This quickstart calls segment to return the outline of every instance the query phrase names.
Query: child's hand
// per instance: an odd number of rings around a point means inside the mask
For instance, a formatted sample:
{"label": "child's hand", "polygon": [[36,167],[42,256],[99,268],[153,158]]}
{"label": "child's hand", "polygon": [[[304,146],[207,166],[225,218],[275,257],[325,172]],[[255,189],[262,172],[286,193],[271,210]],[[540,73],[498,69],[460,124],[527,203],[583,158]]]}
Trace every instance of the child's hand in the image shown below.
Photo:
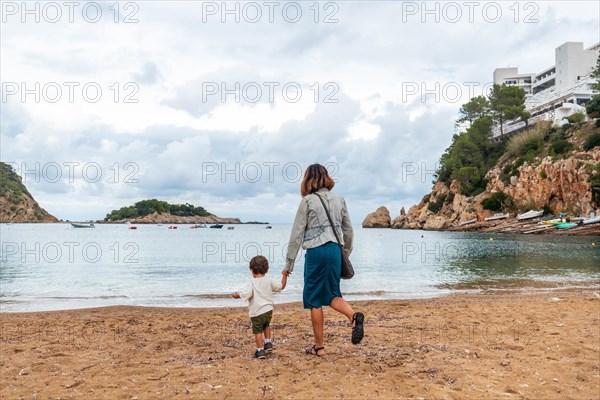
{"label": "child's hand", "polygon": [[240,298],[240,294],[238,292],[234,292],[232,295],[233,298],[238,299]]}

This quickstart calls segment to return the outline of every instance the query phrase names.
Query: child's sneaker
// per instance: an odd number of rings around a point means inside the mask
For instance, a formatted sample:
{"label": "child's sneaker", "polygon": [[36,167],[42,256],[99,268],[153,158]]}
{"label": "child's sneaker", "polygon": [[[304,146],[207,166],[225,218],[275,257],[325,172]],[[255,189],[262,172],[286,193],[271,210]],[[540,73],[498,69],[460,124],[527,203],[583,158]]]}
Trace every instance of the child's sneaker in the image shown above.
{"label": "child's sneaker", "polygon": [[255,353],[255,357],[259,359],[265,359],[266,357],[265,351],[263,350],[257,350]]}
{"label": "child's sneaker", "polygon": [[264,344],[264,350],[267,352],[272,352],[273,350],[273,344],[270,342]]}

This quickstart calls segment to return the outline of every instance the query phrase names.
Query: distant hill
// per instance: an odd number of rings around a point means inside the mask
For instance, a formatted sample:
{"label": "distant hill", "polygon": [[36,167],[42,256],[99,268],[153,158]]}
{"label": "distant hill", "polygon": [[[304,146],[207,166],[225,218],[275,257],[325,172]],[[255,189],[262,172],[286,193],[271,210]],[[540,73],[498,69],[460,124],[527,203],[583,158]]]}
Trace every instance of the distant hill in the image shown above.
{"label": "distant hill", "polygon": [[57,222],[57,219],[39,206],[22,182],[21,177],[15,173],[10,165],[0,161],[0,222]]}
{"label": "distant hill", "polygon": [[202,207],[189,204],[173,204],[155,199],[149,199],[140,201],[131,206],[123,207],[108,214],[103,221],[110,222],[154,223],[221,223],[236,224],[240,223],[239,218],[220,218],[210,213]]}

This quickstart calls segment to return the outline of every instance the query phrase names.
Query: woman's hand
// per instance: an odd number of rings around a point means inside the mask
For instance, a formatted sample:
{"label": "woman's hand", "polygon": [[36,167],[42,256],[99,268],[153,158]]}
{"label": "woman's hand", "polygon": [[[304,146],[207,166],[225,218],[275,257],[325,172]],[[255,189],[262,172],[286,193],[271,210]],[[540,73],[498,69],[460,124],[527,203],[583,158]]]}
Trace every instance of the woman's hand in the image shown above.
{"label": "woman's hand", "polygon": [[234,292],[232,295],[233,298],[238,299],[240,298],[240,294],[238,292]]}
{"label": "woman's hand", "polygon": [[291,272],[289,270],[285,269],[282,272],[282,274],[286,276],[287,277],[291,276]]}

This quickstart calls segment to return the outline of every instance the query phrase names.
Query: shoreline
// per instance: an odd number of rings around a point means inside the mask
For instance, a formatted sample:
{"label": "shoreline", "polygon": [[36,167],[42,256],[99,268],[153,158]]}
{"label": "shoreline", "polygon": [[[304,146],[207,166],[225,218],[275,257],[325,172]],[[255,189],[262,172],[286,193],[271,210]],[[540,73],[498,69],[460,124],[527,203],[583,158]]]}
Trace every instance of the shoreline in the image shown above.
{"label": "shoreline", "polygon": [[503,220],[479,221],[463,226],[455,224],[439,229],[424,229],[424,227],[416,228],[409,227],[405,224],[398,226],[393,225],[388,228],[379,228],[363,227],[363,229],[390,229],[424,231],[455,232],[490,233],[549,236],[574,236],[587,237],[600,236],[600,223],[586,225],[582,225],[568,229],[557,229],[550,226],[546,226],[538,224],[539,220],[523,221],[519,221],[514,216]]}
{"label": "shoreline", "polygon": [[[368,294],[356,293],[343,293],[344,298],[349,302],[375,302],[432,300],[452,296],[487,295],[502,295],[506,294],[525,295],[537,295],[561,292],[568,293],[582,291],[600,292],[600,283],[596,281],[580,282],[573,282],[573,285],[548,285],[553,282],[544,282],[532,281],[527,285],[523,285],[522,282],[516,285],[505,284],[493,287],[473,287],[469,285],[458,284],[441,287],[436,292],[432,291],[424,292],[419,296],[408,294],[404,296],[396,296],[400,293],[392,292],[383,292],[370,298]],[[224,300],[231,300],[232,305],[215,302],[202,305],[170,305],[116,304],[96,305],[66,308],[31,310],[0,310],[0,316],[5,315],[47,313],[54,313],[114,308],[130,308],[177,310],[221,310],[246,308],[248,307],[238,300],[232,300],[230,294],[215,295],[209,294],[207,295],[182,295],[181,298],[199,298],[209,300],[213,299]],[[286,300],[278,302],[276,297],[274,306],[302,305],[302,300]],[[3,300],[0,304],[15,304],[15,300]],[[123,298],[123,296],[117,296],[114,298]],[[55,299],[65,299],[63,296]]]}
{"label": "shoreline", "polygon": [[[489,233],[510,234],[544,236],[600,237],[600,223],[575,227],[570,229],[557,229],[549,228],[536,231],[536,228],[542,228],[536,222],[528,221],[519,222],[515,217],[510,219],[497,221],[479,221],[465,226],[453,225],[447,227],[443,229],[435,229],[415,228],[403,226],[376,227],[364,226],[360,224],[356,224],[356,228],[367,229],[385,229],[427,232],[462,232],[488,234]],[[5,221],[1,221],[0,225],[29,224],[72,224],[68,221],[21,221],[15,222]],[[204,224],[221,223],[225,225],[276,225],[282,223],[275,223],[252,221],[247,222],[201,222]],[[170,224],[177,225],[193,225],[197,222],[160,222],[136,221],[131,224],[144,225]],[[127,225],[129,221],[100,221],[94,221],[94,224],[105,225]]]}
{"label": "shoreline", "polygon": [[[503,220],[479,221],[466,225],[453,224],[442,228],[425,228],[425,226],[416,226],[405,223],[401,225],[379,226],[367,226],[357,223],[355,228],[368,229],[386,229],[431,232],[458,232],[511,234],[543,236],[576,236],[587,237],[600,236],[600,223],[579,226],[568,229],[559,229],[538,224],[539,220],[518,221],[514,216]],[[153,221],[132,219],[128,220],[110,221],[99,220],[93,221],[94,224],[105,225],[125,225],[129,224],[146,225],[168,224],[179,225],[210,224],[217,223],[227,225],[273,225],[288,223],[275,223],[255,221],[243,222],[236,218],[217,217],[219,220],[209,217],[201,217],[211,219],[211,221],[204,220],[199,222],[187,220]],[[57,220],[59,221],[0,221],[0,225],[29,224],[70,224],[76,221]]]}
{"label": "shoreline", "polygon": [[429,299],[365,301],[351,302],[356,310],[364,311],[366,336],[361,345],[350,345],[350,325],[341,315],[325,309],[326,356],[320,358],[303,354],[301,350],[313,342],[307,311],[298,303],[276,305],[273,323],[275,350],[266,360],[253,360],[254,338],[250,332],[247,310],[243,308],[203,309],[121,306],[63,311],[2,314],[0,397],[12,398],[36,396],[78,398],[163,398],[177,396],[187,398],[365,398],[462,398],[483,399],[504,397],[557,399],[572,398],[594,398],[600,384],[600,329],[599,318],[600,294],[592,289],[529,294],[516,293],[452,295]]}

